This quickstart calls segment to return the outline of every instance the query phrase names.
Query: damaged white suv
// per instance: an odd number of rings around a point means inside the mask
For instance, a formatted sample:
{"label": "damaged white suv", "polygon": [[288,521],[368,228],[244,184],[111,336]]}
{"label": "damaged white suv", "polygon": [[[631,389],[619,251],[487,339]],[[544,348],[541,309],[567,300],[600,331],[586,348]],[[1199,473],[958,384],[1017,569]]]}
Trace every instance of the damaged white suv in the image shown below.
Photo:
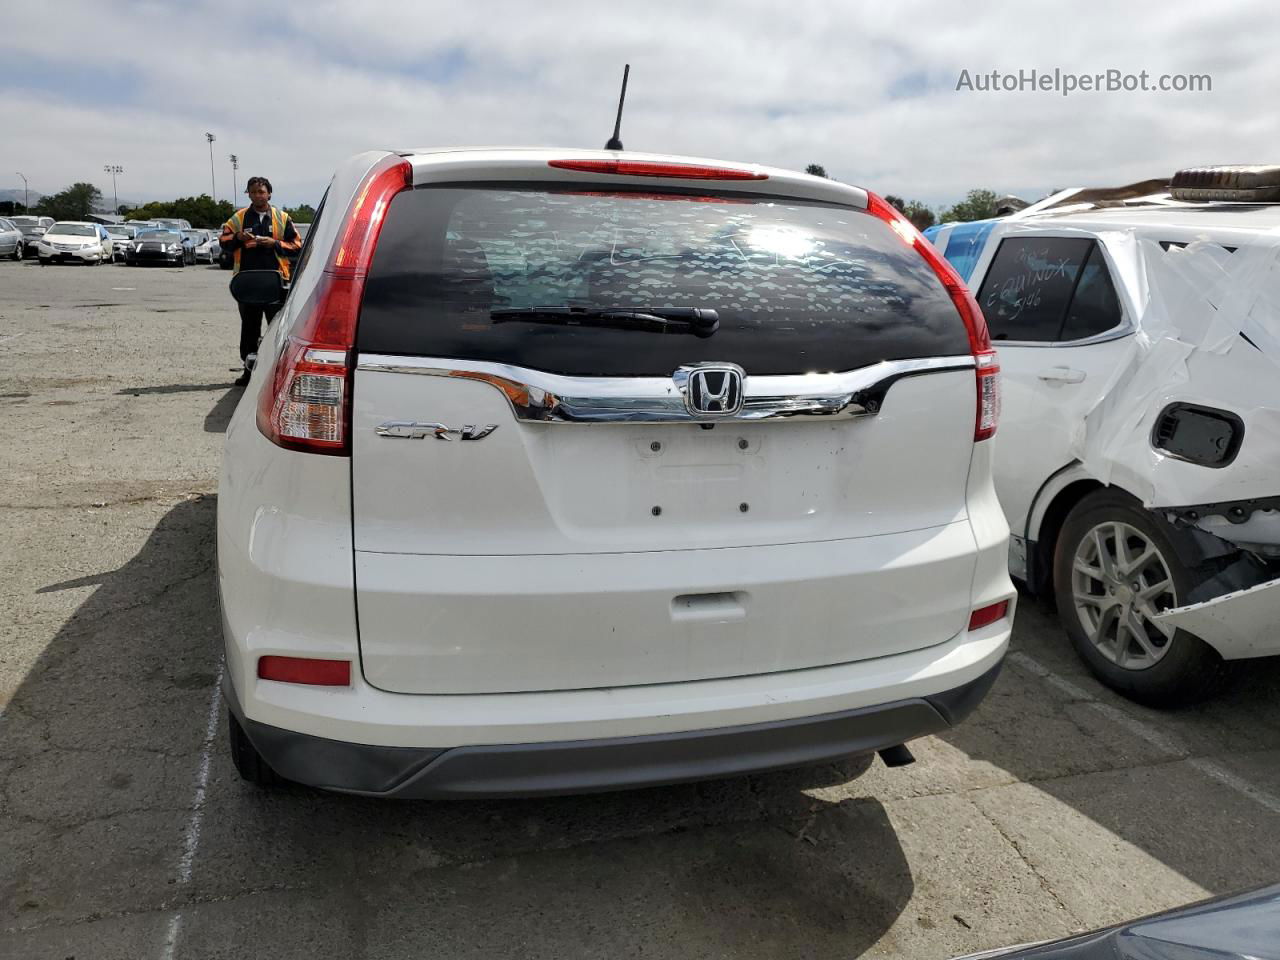
{"label": "damaged white suv", "polygon": [[[1015,593],[1007,570],[1008,528],[993,491],[989,454],[998,411],[998,376],[980,311],[954,271],[890,205],[861,189],[811,176],[748,165],[616,152],[500,149],[360,154],[337,171],[301,254],[293,284],[227,432],[218,508],[218,573],[225,629],[232,754],[241,773],[378,796],[515,795],[612,789],[814,763],[879,749],[901,762],[904,741],[956,724],[986,695],[1008,647]],[[278,273],[240,273],[232,286],[243,299],[269,303],[280,294]]]}
{"label": "damaged white suv", "polygon": [[934,228],[933,240],[975,290],[999,355],[1004,381],[1004,413],[996,449],[996,488],[1012,529],[1011,572],[1033,590],[1055,596],[1059,616],[1077,651],[1103,681],[1135,699],[1157,705],[1186,703],[1214,692],[1226,674],[1224,661],[1280,654],[1280,167],[1218,167],[1183,171],[1155,194],[1151,181],[1116,190],[1067,191],[1003,220]]}

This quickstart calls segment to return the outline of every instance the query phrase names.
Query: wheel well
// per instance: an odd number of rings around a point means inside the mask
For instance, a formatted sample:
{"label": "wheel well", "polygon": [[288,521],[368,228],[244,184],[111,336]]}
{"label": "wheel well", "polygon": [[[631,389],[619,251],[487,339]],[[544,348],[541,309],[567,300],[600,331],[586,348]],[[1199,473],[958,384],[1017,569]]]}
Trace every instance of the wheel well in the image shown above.
{"label": "wheel well", "polygon": [[1029,572],[1029,585],[1033,593],[1042,597],[1052,597],[1053,559],[1057,540],[1067,516],[1077,503],[1090,493],[1105,487],[1101,482],[1086,479],[1073,482],[1057,493],[1046,510],[1041,522]]}

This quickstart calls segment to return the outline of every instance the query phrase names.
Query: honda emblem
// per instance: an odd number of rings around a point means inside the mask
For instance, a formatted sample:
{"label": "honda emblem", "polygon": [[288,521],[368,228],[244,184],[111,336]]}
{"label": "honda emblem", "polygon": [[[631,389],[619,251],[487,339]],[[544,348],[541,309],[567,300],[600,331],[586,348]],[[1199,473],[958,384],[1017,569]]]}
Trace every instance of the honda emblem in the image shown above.
{"label": "honda emblem", "polygon": [[745,374],[741,367],[730,363],[704,363],[681,367],[673,378],[681,392],[689,412],[699,418],[733,417],[742,409],[744,398],[743,386]]}

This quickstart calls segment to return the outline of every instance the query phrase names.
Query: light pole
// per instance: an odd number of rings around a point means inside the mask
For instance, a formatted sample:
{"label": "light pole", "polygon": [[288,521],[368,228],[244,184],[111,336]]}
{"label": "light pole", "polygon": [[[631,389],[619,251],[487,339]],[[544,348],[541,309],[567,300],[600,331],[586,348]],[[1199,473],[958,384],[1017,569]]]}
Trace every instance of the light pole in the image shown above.
{"label": "light pole", "polygon": [[104,172],[110,173],[113,178],[113,198],[114,204],[112,213],[118,215],[119,206],[118,199],[118,192],[116,182],[116,178],[118,174],[122,174],[125,170],[122,166],[109,164],[104,166]]}
{"label": "light pole", "polygon": [[212,198],[216,203],[216,181],[214,173],[213,144],[216,139],[214,134],[207,132],[205,135],[209,145],[211,172],[211,184]]}
{"label": "light pole", "polygon": [[16,173],[24,182],[24,213],[29,213],[28,190],[28,185],[27,178],[20,172]]}
{"label": "light pole", "polygon": [[238,171],[238,156],[232,153],[229,157],[233,172],[233,188],[232,205],[235,207],[237,186],[236,181],[236,171]]}

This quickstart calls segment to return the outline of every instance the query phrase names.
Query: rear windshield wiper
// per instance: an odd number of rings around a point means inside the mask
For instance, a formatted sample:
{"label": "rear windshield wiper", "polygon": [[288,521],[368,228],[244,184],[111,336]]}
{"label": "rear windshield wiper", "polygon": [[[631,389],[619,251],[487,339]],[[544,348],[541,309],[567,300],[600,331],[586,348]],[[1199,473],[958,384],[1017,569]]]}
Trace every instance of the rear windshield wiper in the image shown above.
{"label": "rear windshield wiper", "polygon": [[493,309],[490,314],[492,323],[519,322],[574,326],[593,326],[620,329],[648,330],[664,333],[688,333],[700,337],[709,337],[717,331],[720,322],[716,309],[683,307],[629,308],[603,308],[564,305]]}

